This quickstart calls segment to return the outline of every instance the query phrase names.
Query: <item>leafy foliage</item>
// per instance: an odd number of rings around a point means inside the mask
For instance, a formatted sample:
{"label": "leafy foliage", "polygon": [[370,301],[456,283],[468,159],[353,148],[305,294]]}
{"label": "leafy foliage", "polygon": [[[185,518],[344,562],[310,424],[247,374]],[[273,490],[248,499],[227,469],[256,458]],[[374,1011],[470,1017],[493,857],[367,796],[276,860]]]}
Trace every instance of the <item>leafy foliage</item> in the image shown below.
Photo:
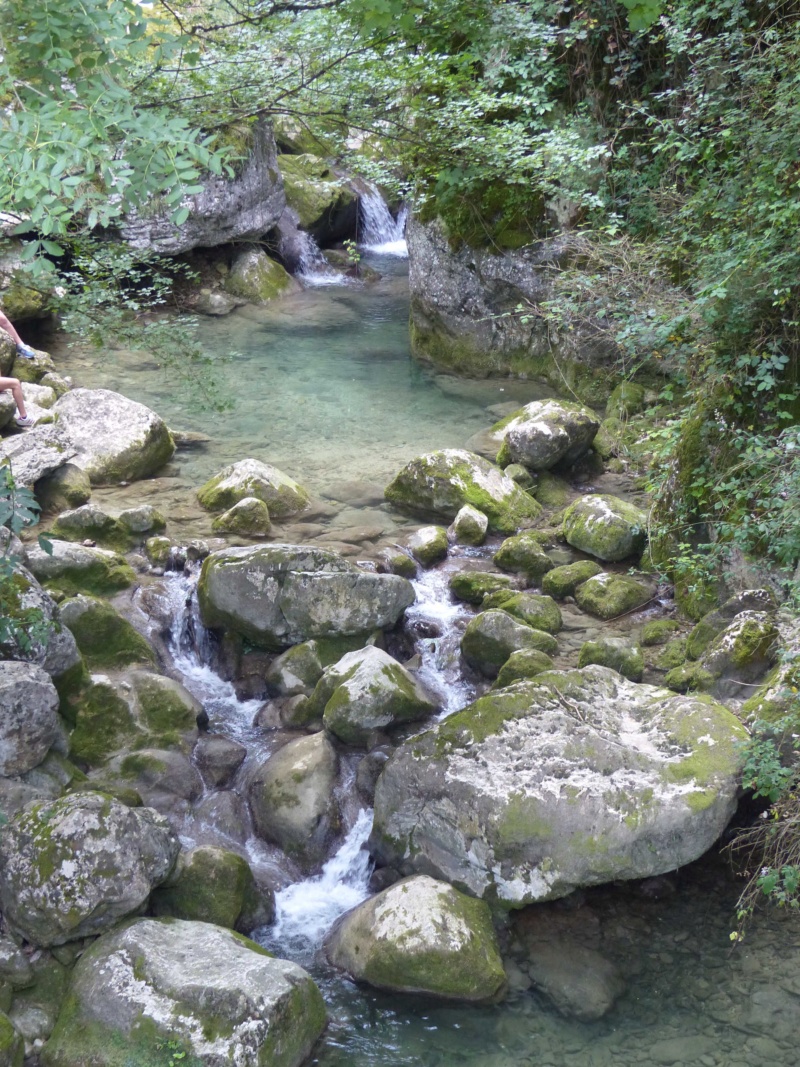
{"label": "leafy foliage", "polygon": [[[39,609],[21,607],[19,601],[19,590],[17,578],[18,559],[12,552],[12,536],[38,522],[40,507],[33,494],[28,488],[16,485],[10,466],[4,464],[0,469],[0,529],[2,550],[0,554],[0,648],[14,646],[23,653],[29,651],[35,643],[45,643],[50,631],[50,625]],[[39,543],[43,551],[52,552],[50,542],[40,534]]]}

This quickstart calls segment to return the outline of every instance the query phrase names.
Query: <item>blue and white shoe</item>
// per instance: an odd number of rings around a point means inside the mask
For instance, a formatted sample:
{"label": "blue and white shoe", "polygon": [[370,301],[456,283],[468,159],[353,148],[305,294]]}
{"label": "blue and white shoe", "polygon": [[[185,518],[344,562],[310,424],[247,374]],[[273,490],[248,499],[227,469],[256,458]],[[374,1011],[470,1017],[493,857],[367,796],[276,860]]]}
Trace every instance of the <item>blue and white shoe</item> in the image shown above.
{"label": "blue and white shoe", "polygon": [[36,352],[29,346],[20,342],[16,347],[16,354],[26,359],[30,360],[36,358]]}

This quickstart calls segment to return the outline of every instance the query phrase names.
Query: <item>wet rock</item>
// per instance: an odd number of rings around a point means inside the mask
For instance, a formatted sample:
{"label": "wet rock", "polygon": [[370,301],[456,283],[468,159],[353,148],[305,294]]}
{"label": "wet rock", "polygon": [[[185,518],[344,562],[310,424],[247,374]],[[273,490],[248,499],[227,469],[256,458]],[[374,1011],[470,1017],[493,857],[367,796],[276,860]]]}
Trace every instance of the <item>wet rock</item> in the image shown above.
{"label": "wet rock", "polygon": [[378,562],[378,572],[383,573],[392,573],[410,579],[415,577],[417,572],[417,566],[414,560],[404,552],[388,549],[381,552]]}
{"label": "wet rock", "polygon": [[386,499],[402,511],[452,521],[464,505],[470,505],[487,515],[489,530],[510,534],[531,523],[541,512],[541,507],[498,468],[481,457],[461,449],[447,449],[418,457],[405,466],[385,490]]}
{"label": "wet rock", "polygon": [[360,570],[331,550],[289,545],[275,544],[257,548],[232,548],[211,554],[204,562],[198,587],[198,597],[203,623],[210,627],[230,628],[262,646],[274,650],[312,638],[362,634],[394,625],[415,597],[412,585],[400,576],[379,574]]}
{"label": "wet rock", "polygon": [[267,505],[271,517],[278,519],[293,515],[306,509],[310,499],[306,490],[291,478],[276,468],[254,459],[244,459],[226,467],[202,486],[197,493],[198,502],[209,511],[229,509],[246,498],[257,498]]}
{"label": "wet rock", "polygon": [[534,649],[553,656],[557,650],[557,642],[551,635],[520,622],[505,611],[495,609],[479,613],[468,625],[461,640],[461,650],[466,662],[489,678],[495,678],[513,651],[524,649]]}
{"label": "wet rock", "polygon": [[129,539],[128,532],[113,518],[91,503],[87,503],[76,509],[62,512],[52,524],[49,532],[56,538],[76,542],[82,542],[86,539],[96,542],[103,547],[124,550],[128,547]]}
{"label": "wet rock", "polygon": [[62,426],[42,425],[33,428],[25,432],[0,440],[0,463],[11,463],[16,484],[23,486],[33,487],[39,480],[51,475],[71,460],[75,462],[77,450]]}
{"label": "wet rock", "polygon": [[70,1067],[79,1062],[90,1062],[100,1067],[115,1067],[120,1046],[134,1063],[163,1062],[164,1050],[171,1042],[187,1053],[187,1061],[209,1067],[224,1067],[236,1061],[248,1067],[267,1062],[272,1067],[300,1067],[325,1028],[326,1012],[320,993],[308,974],[295,964],[273,958],[246,938],[211,924],[165,919],[140,919],[97,940],[80,958],[71,980],[68,998],[42,1060],[47,1067]]}
{"label": "wet rock", "polygon": [[215,787],[223,786],[231,779],[244,760],[247,750],[243,745],[223,736],[210,735],[200,738],[195,746],[193,754],[195,763]]}
{"label": "wet rock", "polygon": [[28,547],[26,554],[29,569],[40,582],[50,583],[66,594],[88,593],[107,594],[126,588],[136,580],[134,571],[122,556],[108,550],[55,540],[51,542],[52,551],[48,553],[35,545]]}
{"label": "wet rock", "polygon": [[258,909],[256,898],[264,898],[260,908],[261,925],[266,925],[274,914],[274,896],[259,889],[247,861],[235,852],[216,847],[202,846],[181,853],[171,875],[151,896],[151,910],[154,915],[210,923],[233,929],[243,928],[240,920],[244,916],[249,923]]}
{"label": "wet rock", "polygon": [[530,679],[543,672],[552,669],[554,665],[552,658],[543,652],[533,649],[523,649],[512,653],[500,669],[495,682],[493,688],[502,688],[522,680]]}
{"label": "wet rock", "polygon": [[8,661],[0,661],[0,775],[8,777],[23,774],[40,764],[51,747],[62,734],[57,712],[59,704],[58,693],[49,675],[40,667],[31,663]]}
{"label": "wet rock", "polygon": [[709,612],[694,626],[687,638],[687,657],[694,660],[700,658],[707,647],[729,624],[740,612],[747,611],[774,613],[778,605],[771,591],[764,589],[743,591],[728,599],[719,609]]}
{"label": "wet rock", "polygon": [[328,938],[325,949],[329,961],[356,979],[377,987],[394,991],[420,993],[471,1002],[497,999],[505,990],[506,978],[488,906],[433,878],[421,875],[397,883],[345,915]]}
{"label": "wet rock", "polygon": [[591,410],[579,404],[566,401],[547,400],[532,402],[504,419],[492,428],[493,432],[502,434],[503,444],[497,459],[503,466],[514,461],[533,471],[547,470],[559,464],[567,466],[579,459],[589,448],[599,426],[599,420]]}
{"label": "wet rock", "polygon": [[579,669],[594,664],[610,668],[632,681],[637,682],[641,681],[644,670],[644,659],[640,648],[624,638],[605,637],[600,639],[585,642],[581,648],[578,661]]}
{"label": "wet rock", "polygon": [[62,602],[60,606],[61,620],[71,631],[88,666],[92,669],[110,669],[123,667],[135,663],[154,665],[156,661],[155,652],[144,637],[106,601],[81,595]]}
{"label": "wet rock", "polygon": [[485,597],[481,606],[483,610],[499,608],[531,627],[556,635],[562,628],[563,622],[561,612],[553,599],[547,596],[524,592],[520,593],[509,590],[500,590]]}
{"label": "wet rock", "polygon": [[213,520],[212,529],[218,533],[232,533],[251,538],[267,537],[272,527],[268,507],[263,501],[253,497],[245,497]]}
{"label": "wet rock", "polygon": [[687,1035],[656,1042],[650,1046],[649,1053],[653,1063],[661,1065],[686,1064],[696,1063],[704,1055],[718,1051],[716,1041],[712,1038],[699,1035]]}
{"label": "wet rock", "polygon": [[38,805],[16,817],[0,836],[0,899],[4,916],[12,929],[36,945],[56,945],[99,933],[133,913],[145,903],[153,887],[166,878],[176,859],[180,846],[162,818],[149,808],[131,809],[102,794],[82,793],[62,798],[49,805]]}
{"label": "wet rock", "polygon": [[175,447],[166,424],[158,415],[143,405],[110,390],[79,388],[71,391],[60,398],[53,409],[58,414],[58,426],[78,454],[65,457],[86,472],[92,485],[113,484],[145,478],[157,472],[173,455]]}
{"label": "wet rock", "polygon": [[189,810],[190,804],[202,794],[203,788],[201,777],[186,755],[179,751],[160,748],[142,748],[129,754],[116,756],[101,770],[94,773],[101,782],[108,780],[137,791],[146,805],[171,818],[182,817]]}
{"label": "wet rock", "polygon": [[464,571],[452,575],[449,581],[449,587],[452,594],[458,599],[474,605],[481,604],[485,596],[490,595],[500,590],[505,590],[515,585],[514,581],[506,575],[482,571]]}
{"label": "wet rock", "polygon": [[166,519],[153,505],[142,505],[134,508],[123,510],[117,517],[117,521],[130,537],[135,540],[147,533],[156,533],[166,528]]}
{"label": "wet rock", "polygon": [[646,540],[647,516],[642,510],[619,498],[610,495],[590,494],[575,501],[566,511],[564,517],[564,532],[567,542],[573,547],[604,561],[620,561],[641,553]]}
{"label": "wet rock", "polygon": [[280,171],[283,175],[287,204],[296,214],[301,228],[326,244],[344,237],[354,229],[357,211],[356,194],[344,179],[340,177],[326,160],[308,152],[295,155],[282,154],[279,158]]}
{"label": "wet rock", "polygon": [[377,780],[389,757],[389,752],[381,748],[376,748],[361,759],[358,765],[356,775],[356,786],[361,796],[371,805],[374,799],[374,793]]}
{"label": "wet rock", "polygon": [[592,561],[582,560],[571,564],[556,567],[542,576],[542,588],[544,593],[558,600],[562,600],[569,596],[573,596],[578,586],[589,579],[602,572],[600,565]]}
{"label": "wet rock", "polygon": [[483,544],[488,528],[488,518],[480,511],[470,505],[466,505],[459,510],[447,532],[449,537],[457,543],[477,546]]}
{"label": "wet rock", "polygon": [[236,845],[243,846],[250,835],[250,817],[245,800],[235,792],[227,790],[208,795],[197,803],[193,810],[194,820],[204,837],[209,837],[217,843],[221,837]]}
{"label": "wet rock", "polygon": [[248,787],[248,798],[256,830],[259,836],[276,844],[308,869],[324,860],[332,835],[338,825],[339,815],[333,792],[339,762],[335,751],[323,732],[291,740],[252,773]]}
{"label": "wet rock", "polygon": [[562,1015],[584,1021],[595,1021],[606,1015],[625,991],[625,982],[617,967],[596,951],[573,943],[557,942],[543,943],[534,949],[528,965],[528,972],[535,988],[547,997]]}
{"label": "wet rock", "polygon": [[575,598],[578,606],[584,611],[599,618],[607,620],[619,617],[646,604],[652,597],[651,589],[631,576],[604,572],[586,580],[575,589]]}
{"label": "wet rock", "polygon": [[419,529],[407,539],[406,547],[413,557],[422,567],[429,567],[447,557],[448,544],[447,533],[443,527],[437,526],[427,526]]}
{"label": "wet rock", "polygon": [[514,907],[564,896],[576,888],[621,879],[638,879],[669,871],[704,854],[726,825],[736,805],[744,729],[728,710],[708,698],[677,696],[666,690],[630,682],[606,668],[594,666],[575,671],[549,672],[490,694],[399,748],[379,778],[375,798],[375,825],[371,845],[379,861],[397,867],[404,875],[422,870],[464,887],[475,896],[497,899]]}
{"label": "wet rock", "polygon": [[260,248],[249,248],[238,253],[233,262],[230,273],[225,280],[225,289],[234,296],[240,297],[252,304],[265,305],[280,295],[299,290],[299,285],[277,261],[272,259]]}
{"label": "wet rock", "polygon": [[494,563],[502,570],[523,574],[529,581],[533,582],[542,577],[545,573],[553,568],[553,563],[542,547],[537,536],[523,533],[505,540],[493,556]]}

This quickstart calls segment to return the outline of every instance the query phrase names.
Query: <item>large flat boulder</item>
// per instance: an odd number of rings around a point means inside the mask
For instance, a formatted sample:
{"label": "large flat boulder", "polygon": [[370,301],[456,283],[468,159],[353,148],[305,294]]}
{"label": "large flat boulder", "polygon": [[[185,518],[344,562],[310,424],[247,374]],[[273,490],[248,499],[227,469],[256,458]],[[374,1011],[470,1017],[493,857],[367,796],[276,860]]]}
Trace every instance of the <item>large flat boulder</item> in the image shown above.
{"label": "large flat boulder", "polygon": [[439,725],[399,747],[377,782],[373,846],[379,858],[406,874],[424,871],[469,893],[513,907],[564,896],[579,887],[619,880],[642,878],[672,870],[701,856],[719,836],[735,810],[745,730],[728,710],[708,697],[680,696],[661,688],[629,682],[608,668],[593,666],[580,670],[544,673],[487,695]]}
{"label": "large flat boulder", "polygon": [[332,550],[283,544],[272,544],[267,546],[233,548],[210,554],[204,562],[198,587],[198,598],[202,620],[207,627],[230,629],[242,634],[258,645],[276,650],[313,638],[358,634],[393,626],[415,597],[413,588],[407,580],[396,575],[367,572],[356,567]]}
{"label": "large flat boulder", "polygon": [[144,478],[154,474],[173,456],[175,446],[168,428],[158,415],[145,406],[107,389],[74,389],[60,398],[53,410],[58,414],[58,426],[75,452],[65,458],[87,473],[93,485],[112,484]]}
{"label": "large flat boulder", "polygon": [[86,593],[108,594],[130,586],[135,580],[135,573],[123,556],[109,550],[81,545],[66,541],[53,540],[48,552],[35,545],[29,546],[26,552],[28,568],[40,582],[54,584],[62,591],[69,594]]}
{"label": "large flat boulder", "polygon": [[75,1067],[78,1063],[104,1067],[169,1063],[173,1050],[186,1056],[185,1062],[206,1067],[299,1067],[306,1059],[327,1024],[325,1007],[315,983],[299,965],[275,958],[245,937],[209,923],[169,919],[140,919],[102,937],[84,953],[74,971],[65,1004],[41,1059],[45,1067]]}

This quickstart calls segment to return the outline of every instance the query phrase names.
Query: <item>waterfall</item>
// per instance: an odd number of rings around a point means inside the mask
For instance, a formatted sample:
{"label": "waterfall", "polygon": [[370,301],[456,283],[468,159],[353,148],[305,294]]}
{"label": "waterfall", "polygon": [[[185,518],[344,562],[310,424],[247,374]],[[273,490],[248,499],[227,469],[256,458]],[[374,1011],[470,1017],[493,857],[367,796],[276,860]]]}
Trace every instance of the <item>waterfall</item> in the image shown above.
{"label": "waterfall", "polygon": [[360,244],[363,248],[376,253],[407,257],[408,252],[404,234],[408,212],[407,206],[402,206],[395,220],[380,192],[371,186],[369,191],[362,194],[360,201],[360,221],[361,225]]}

